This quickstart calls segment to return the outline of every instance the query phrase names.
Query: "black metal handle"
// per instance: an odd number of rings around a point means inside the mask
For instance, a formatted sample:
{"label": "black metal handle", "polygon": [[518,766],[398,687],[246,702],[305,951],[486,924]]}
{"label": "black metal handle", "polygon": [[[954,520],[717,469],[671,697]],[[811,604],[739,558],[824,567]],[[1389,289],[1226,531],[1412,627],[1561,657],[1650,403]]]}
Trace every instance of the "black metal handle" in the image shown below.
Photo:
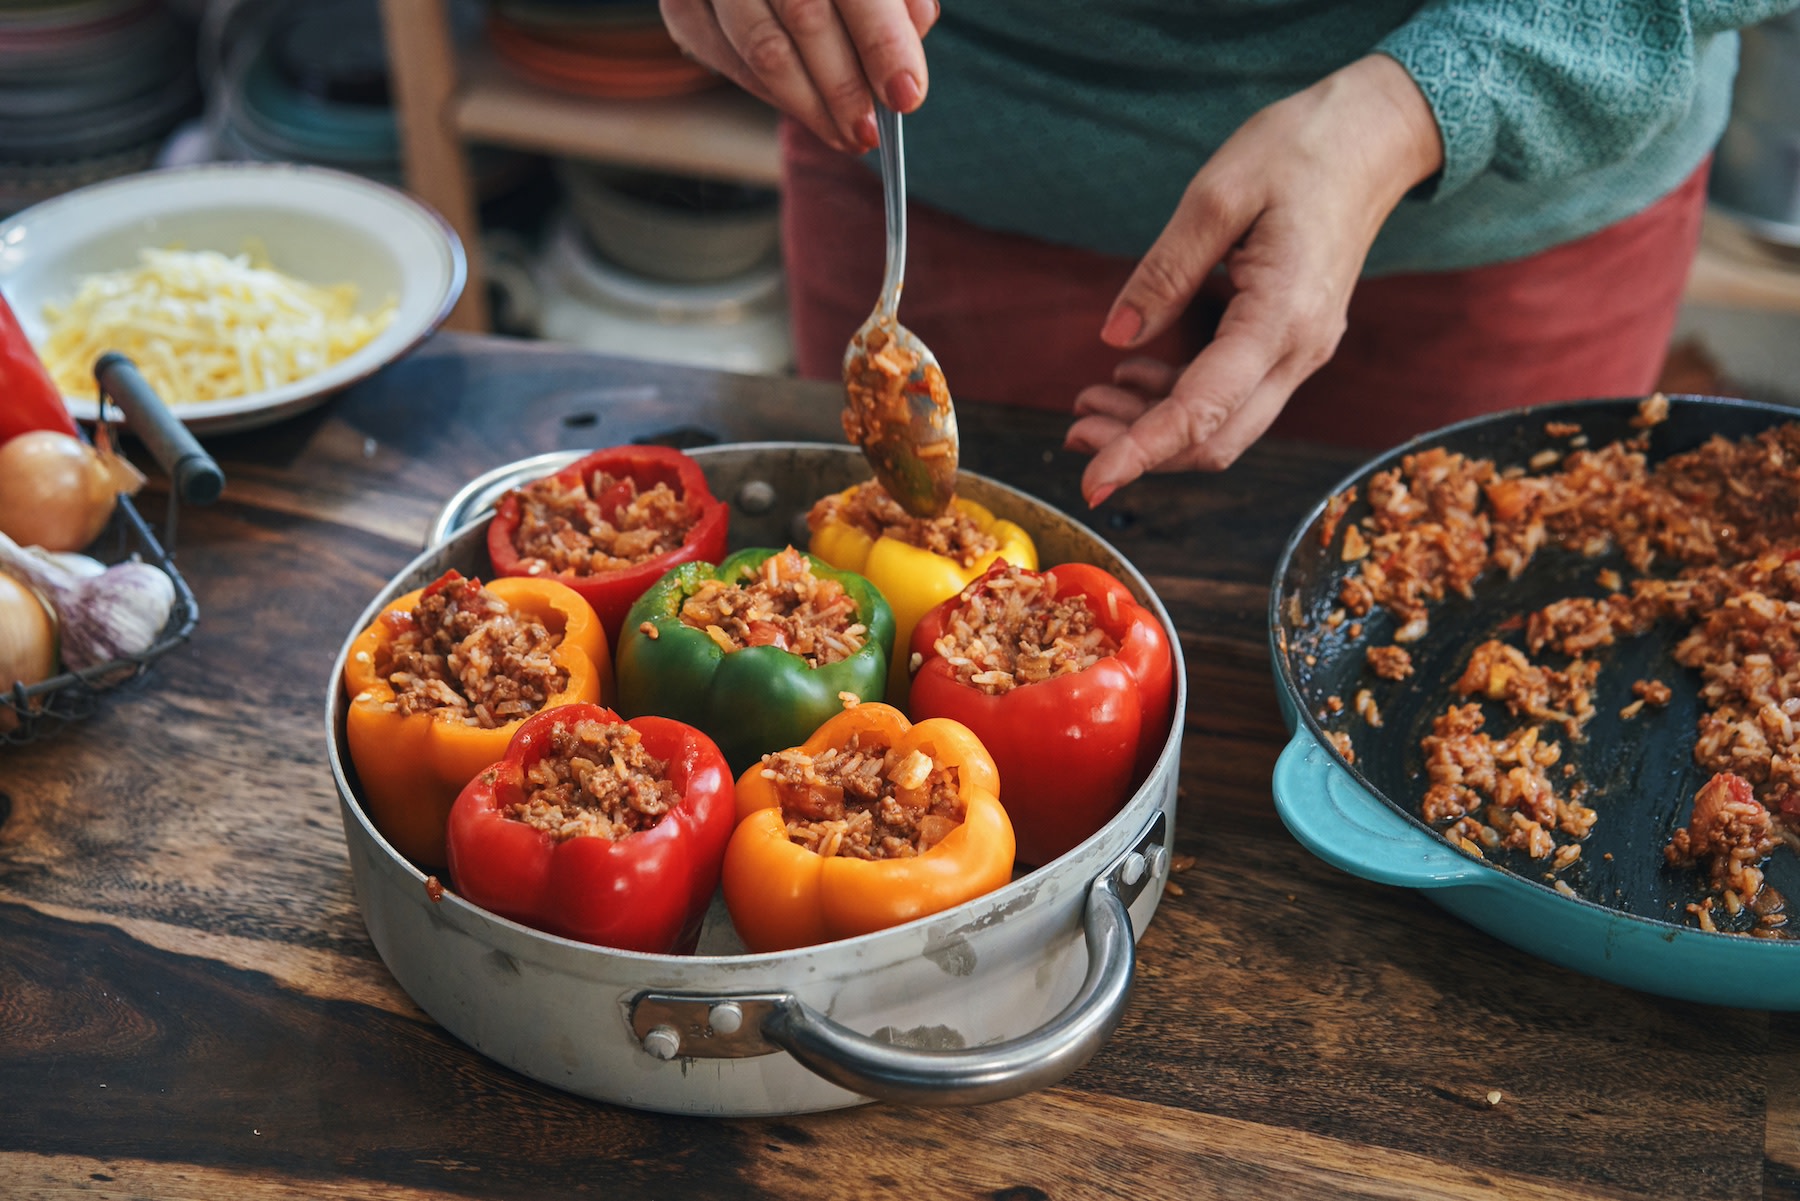
{"label": "black metal handle", "polygon": [[128,425],[171,479],[175,497],[188,504],[208,504],[219,498],[225,483],[221,468],[149,386],[131,359],[117,352],[108,352],[95,361],[94,374],[101,389],[125,414]]}

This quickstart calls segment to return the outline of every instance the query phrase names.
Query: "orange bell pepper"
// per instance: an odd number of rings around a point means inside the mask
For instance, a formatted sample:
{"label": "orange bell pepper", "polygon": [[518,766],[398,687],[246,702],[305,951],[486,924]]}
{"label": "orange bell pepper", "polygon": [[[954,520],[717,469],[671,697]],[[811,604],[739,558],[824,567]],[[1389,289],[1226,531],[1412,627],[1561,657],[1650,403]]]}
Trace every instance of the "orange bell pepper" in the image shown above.
{"label": "orange bell pepper", "polygon": [[941,766],[954,767],[965,818],[933,846],[914,857],[868,860],[846,856],[824,856],[790,839],[778,786],[755,764],[739,777],[736,792],[738,823],[726,851],[721,882],[727,907],[740,938],[752,952],[784,950],[870,933],[948,909],[1006,884],[1011,878],[1015,846],[1013,828],[998,799],[999,778],[991,758],[971,731],[951,719],[935,719],[913,724],[898,710],[881,703],[865,703],[843,711],[826,722],[798,748],[813,757],[855,738],[905,754],[921,749]]}
{"label": "orange bell pepper", "polygon": [[[523,717],[490,729],[471,726],[455,715],[441,712],[404,715],[384,707],[394,699],[394,689],[376,669],[385,651],[425,594],[460,584],[480,586],[451,571],[428,587],[399,597],[354,641],[345,668],[346,687],[352,699],[346,721],[348,747],[372,821],[398,852],[424,869],[446,868],[445,830],[449,811],[457,796],[478,772],[502,758]],[[569,676],[565,688],[549,697],[539,711],[575,702],[611,703],[611,668],[605,630],[591,607],[575,591],[552,579],[522,577],[495,579],[485,587],[515,609],[535,617],[561,639],[551,659]]]}

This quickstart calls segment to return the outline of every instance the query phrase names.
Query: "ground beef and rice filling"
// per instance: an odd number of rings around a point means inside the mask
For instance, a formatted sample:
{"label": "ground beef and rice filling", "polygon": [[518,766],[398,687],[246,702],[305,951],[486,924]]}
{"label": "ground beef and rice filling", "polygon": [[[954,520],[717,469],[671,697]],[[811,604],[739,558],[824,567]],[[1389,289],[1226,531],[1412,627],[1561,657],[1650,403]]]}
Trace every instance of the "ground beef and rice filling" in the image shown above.
{"label": "ground beef and rice filling", "polygon": [[959,681],[993,695],[1062,675],[1083,671],[1119,650],[1119,644],[1102,626],[1084,594],[1059,595],[1057,577],[1004,564],[964,589],[933,649],[952,666]]}
{"label": "ground beef and rice filling", "polygon": [[429,713],[458,716],[468,725],[492,729],[538,711],[548,698],[567,687],[568,674],[554,662],[553,652],[562,639],[532,615],[518,611],[474,580],[461,580],[422,597],[411,612],[391,612],[383,616],[393,634],[380,649],[375,668],[395,693],[388,707],[404,715]]}
{"label": "ground beef and rice filling", "polygon": [[637,730],[626,723],[606,723],[585,719],[571,723],[555,723],[546,753],[527,770],[522,800],[503,808],[504,816],[550,834],[557,843],[579,836],[594,836],[616,841],[656,825],[681,797],[667,775],[667,764],[650,754]]}
{"label": "ground beef and rice filling", "polygon": [[586,481],[553,476],[531,482],[516,492],[521,517],[513,539],[524,569],[531,574],[547,573],[589,575],[624,569],[680,547],[700,516],[685,498],[663,481],[641,491],[635,479],[598,472]]}
{"label": "ground beef and rice filling", "polygon": [[840,522],[856,528],[873,540],[888,537],[949,558],[968,568],[1000,547],[997,538],[980,527],[975,519],[955,505],[942,516],[921,519],[906,512],[877,481],[867,481],[846,493],[824,497],[813,506],[808,517],[809,528],[815,532],[827,523]]}
{"label": "ground beef and rice filling", "polygon": [[938,764],[928,753],[916,749],[904,755],[859,733],[840,747],[827,749],[814,757],[797,748],[763,756],[761,772],[775,784],[790,840],[825,857],[841,856],[872,860],[912,857],[926,852],[962,823],[965,815],[956,767]]}
{"label": "ground beef and rice filling", "polygon": [[[1348,492],[1327,506],[1326,545],[1342,525],[1341,558],[1357,564],[1340,588],[1341,614],[1360,617],[1379,605],[1394,613],[1396,645],[1426,637],[1431,604],[1453,595],[1471,596],[1477,579],[1493,569],[1516,579],[1546,545],[1592,557],[1616,551],[1638,576],[1628,581],[1610,568],[1597,574],[1604,596],[1564,598],[1526,615],[1517,624],[1524,648],[1496,639],[1475,648],[1456,687],[1462,695],[1505,704],[1517,728],[1500,736],[1485,730],[1480,704],[1452,705],[1422,744],[1429,783],[1422,814],[1471,853],[1510,847],[1559,870],[1580,859],[1579,841],[1595,821],[1572,763],[1552,774],[1563,749],[1539,730],[1546,725],[1576,743],[1594,712],[1592,693],[1603,649],[1669,621],[1684,629],[1673,658],[1699,673],[1702,708],[1694,758],[1717,775],[1697,795],[1694,816],[1665,849],[1669,863],[1703,872],[1725,913],[1752,917],[1733,928],[1766,936],[1781,934],[1787,916],[1756,865],[1800,827],[1800,423],[1783,425],[1736,442],[1719,437],[1651,468],[1642,435],[1592,450],[1576,426],[1560,422],[1549,436],[1568,439],[1567,448],[1541,452],[1528,467],[1508,469],[1433,447],[1368,481],[1370,514],[1354,524],[1343,520],[1355,497]],[[1403,679],[1411,667],[1403,645],[1367,649],[1367,668],[1381,679]],[[1672,699],[1663,681],[1638,680],[1623,718]],[[1635,424],[1645,429],[1666,417],[1667,401],[1646,401]],[[1697,924],[1715,929],[1713,897],[1689,909]],[[1353,742],[1342,729],[1329,732],[1338,748],[1353,754]],[[1560,669],[1533,660],[1547,651],[1568,659]]]}
{"label": "ground beef and rice filling", "polygon": [[855,601],[838,581],[814,573],[810,559],[790,546],[766,559],[754,576],[735,580],[707,579],[683,601],[678,615],[684,624],[704,631],[727,653],[754,646],[773,646],[802,656],[812,668],[847,659],[867,643],[868,627],[859,619]]}

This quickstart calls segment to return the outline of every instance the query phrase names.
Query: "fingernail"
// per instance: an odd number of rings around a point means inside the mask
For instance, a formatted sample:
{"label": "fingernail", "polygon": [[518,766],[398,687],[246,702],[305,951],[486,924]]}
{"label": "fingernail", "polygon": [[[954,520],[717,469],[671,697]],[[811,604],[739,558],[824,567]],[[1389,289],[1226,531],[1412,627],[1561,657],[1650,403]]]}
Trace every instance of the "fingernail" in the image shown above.
{"label": "fingernail", "polygon": [[909,72],[900,72],[889,79],[886,90],[888,106],[896,112],[908,113],[916,109],[923,99],[923,95],[916,77]]}
{"label": "fingernail", "polygon": [[854,139],[859,149],[866,151],[875,148],[879,142],[879,133],[874,113],[870,111],[864,113],[857,121],[854,128]]}
{"label": "fingernail", "polygon": [[1142,315],[1134,306],[1120,302],[1110,313],[1101,333],[1102,341],[1113,346],[1123,348],[1134,344],[1145,323]]}
{"label": "fingernail", "polygon": [[1109,484],[1099,486],[1089,492],[1086,499],[1091,509],[1097,508],[1115,493],[1118,486]]}

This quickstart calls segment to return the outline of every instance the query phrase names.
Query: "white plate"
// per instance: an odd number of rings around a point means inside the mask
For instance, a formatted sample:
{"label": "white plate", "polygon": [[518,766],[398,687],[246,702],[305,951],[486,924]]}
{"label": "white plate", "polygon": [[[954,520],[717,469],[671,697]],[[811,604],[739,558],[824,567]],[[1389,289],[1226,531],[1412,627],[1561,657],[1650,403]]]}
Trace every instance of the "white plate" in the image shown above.
{"label": "white plate", "polygon": [[[158,246],[241,254],[249,243],[259,243],[276,269],[318,285],[353,283],[364,311],[396,302],[392,322],[366,346],[325,370],[287,385],[229,399],[189,403],[174,395],[163,398],[192,431],[218,434],[265,425],[304,411],[404,354],[440,324],[462,292],[467,264],[458,236],[436,213],[404,193],[358,176],[316,167],[289,164],[231,163],[153,171],[104,182],[48,200],[0,222],[0,288],[29,337],[40,345],[46,334],[43,305],[69,301],[83,275],[135,267],[139,250]],[[97,418],[97,399],[91,394],[64,397],[72,413],[85,420]]]}

